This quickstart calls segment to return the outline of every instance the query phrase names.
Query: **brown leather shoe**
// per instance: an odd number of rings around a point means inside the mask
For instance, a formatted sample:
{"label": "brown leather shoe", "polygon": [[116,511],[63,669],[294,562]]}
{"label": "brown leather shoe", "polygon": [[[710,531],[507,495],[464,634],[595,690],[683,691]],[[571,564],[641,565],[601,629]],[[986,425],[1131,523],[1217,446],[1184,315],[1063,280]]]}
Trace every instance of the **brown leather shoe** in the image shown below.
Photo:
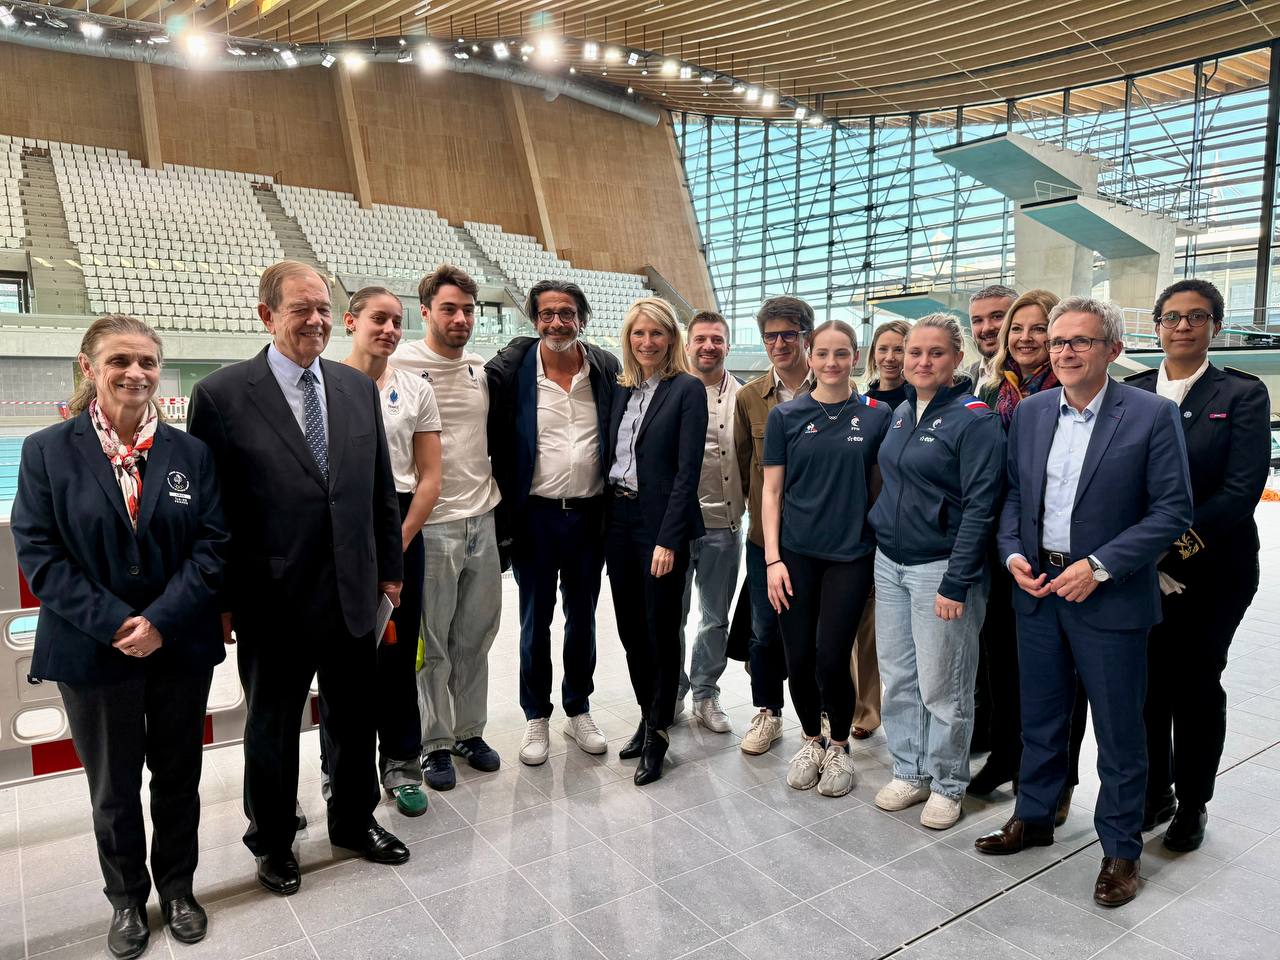
{"label": "brown leather shoe", "polygon": [[975,840],[975,848],[980,852],[991,855],[1007,855],[1017,853],[1028,847],[1052,845],[1053,841],[1053,828],[1045,826],[1027,823],[1013,815],[999,830],[981,836]]}
{"label": "brown leather shoe", "polygon": [[1060,796],[1055,816],[1055,827],[1062,826],[1066,821],[1069,816],[1073,794],[1074,786],[1067,786],[1063,790]]}
{"label": "brown leather shoe", "polygon": [[1094,890],[1094,900],[1098,905],[1106,907],[1116,907],[1132,901],[1137,896],[1140,870],[1140,859],[1131,859],[1104,857]]}

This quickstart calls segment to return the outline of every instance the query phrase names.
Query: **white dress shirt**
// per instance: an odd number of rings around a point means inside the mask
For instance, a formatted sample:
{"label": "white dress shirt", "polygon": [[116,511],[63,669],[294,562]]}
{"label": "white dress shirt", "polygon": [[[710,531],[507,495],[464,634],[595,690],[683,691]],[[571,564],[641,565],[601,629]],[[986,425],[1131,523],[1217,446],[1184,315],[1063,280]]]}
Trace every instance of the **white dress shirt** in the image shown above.
{"label": "white dress shirt", "polygon": [[1180,406],[1191,389],[1206,372],[1209,365],[1207,354],[1205,359],[1198,369],[1189,377],[1181,380],[1173,380],[1167,377],[1167,360],[1162,361],[1159,368],[1156,391],[1158,395],[1165,397],[1173,401],[1176,405]]}
{"label": "white dress shirt", "polygon": [[713,386],[706,386],[708,417],[706,441],[699,482],[699,501],[705,527],[712,529],[728,528],[735,531],[739,528],[744,509],[742,490],[734,444],[734,430],[735,400],[739,385],[737,379],[725,370],[719,383]]}
{"label": "white dress shirt", "polygon": [[655,373],[637,389],[632,390],[620,424],[615,451],[615,461],[609,473],[610,482],[638,492],[638,481],[635,447],[643,420],[658,386],[661,381]]}
{"label": "white dress shirt", "polygon": [[1041,549],[1071,554],[1071,519],[1082,467],[1092,433],[1102,404],[1110,384],[1108,382],[1082,411],[1078,411],[1067,402],[1064,391],[1061,398],[1056,428],[1047,461]]}
{"label": "white dress shirt", "polygon": [[267,358],[269,366],[304,437],[306,433],[305,420],[305,402],[300,381],[304,369],[309,369],[317,379],[316,387],[325,433],[326,447],[329,440],[329,426],[323,373],[319,358],[314,359],[309,368],[303,368],[276,349],[273,342],[267,349]]}
{"label": "white dress shirt", "polygon": [[792,401],[799,394],[811,390],[815,381],[812,371],[808,371],[798,390],[791,390],[777,373],[776,367],[771,369],[775,390],[779,403]]}
{"label": "white dress shirt", "polygon": [[540,345],[535,345],[537,380],[537,436],[530,495],[552,499],[593,497],[603,492],[604,484],[600,468],[598,411],[589,378],[591,367],[581,346],[574,346],[582,355],[582,368],[573,376],[568,392],[545,374]]}

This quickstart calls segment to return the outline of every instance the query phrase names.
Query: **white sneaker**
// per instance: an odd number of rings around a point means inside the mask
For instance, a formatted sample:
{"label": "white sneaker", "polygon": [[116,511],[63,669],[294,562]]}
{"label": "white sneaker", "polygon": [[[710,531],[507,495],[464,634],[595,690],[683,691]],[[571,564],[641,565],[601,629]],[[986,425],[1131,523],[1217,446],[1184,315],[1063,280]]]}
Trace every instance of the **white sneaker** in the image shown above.
{"label": "white sneaker", "polygon": [[788,767],[787,782],[790,787],[799,790],[807,790],[813,788],[818,782],[823,762],[824,750],[823,741],[806,739],[801,747],[792,758]]}
{"label": "white sneaker", "polygon": [[823,796],[840,797],[849,793],[854,786],[855,772],[847,746],[831,744],[828,748],[822,760],[821,777],[817,785],[817,792]]}
{"label": "white sneaker", "polygon": [[522,741],[519,753],[519,759],[526,765],[535,766],[543,764],[547,760],[549,753],[549,721],[545,718],[529,720]]}
{"label": "white sneaker", "polygon": [[749,729],[741,743],[742,752],[752,755],[760,755],[766,753],[774,742],[782,737],[782,722],[780,717],[773,716],[767,709],[760,711],[752,718]]}
{"label": "white sneaker", "polygon": [[958,821],[961,811],[961,801],[948,798],[937,792],[931,792],[920,816],[920,823],[927,828],[938,830],[948,829]]}
{"label": "white sneaker", "polygon": [[693,701],[693,713],[694,719],[713,732],[720,733],[729,733],[732,728],[731,722],[721,707],[718,697],[709,698]]}
{"label": "white sneaker", "polygon": [[877,793],[874,801],[877,807],[886,811],[899,811],[925,801],[930,797],[931,791],[927,784],[915,784],[898,779],[894,779]]}
{"label": "white sneaker", "polygon": [[569,718],[564,730],[565,734],[574,740],[583,751],[589,754],[604,754],[607,750],[607,743],[588,711]]}

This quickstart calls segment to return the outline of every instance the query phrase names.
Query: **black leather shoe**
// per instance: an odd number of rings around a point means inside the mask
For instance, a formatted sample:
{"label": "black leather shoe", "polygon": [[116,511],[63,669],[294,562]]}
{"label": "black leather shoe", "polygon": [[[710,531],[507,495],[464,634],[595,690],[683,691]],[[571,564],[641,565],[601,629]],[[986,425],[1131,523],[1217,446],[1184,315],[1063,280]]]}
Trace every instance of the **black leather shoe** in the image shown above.
{"label": "black leather shoe", "polygon": [[287,896],[296,893],[300,887],[300,866],[290,850],[257,857],[257,880],[265,888],[274,893]]}
{"label": "black leather shoe", "polygon": [[985,796],[993,793],[1006,783],[1015,779],[1019,773],[1018,769],[1001,758],[994,756],[989,756],[983,767],[971,780],[966,792],[979,796]]}
{"label": "black leather shoe", "polygon": [[148,945],[150,933],[145,907],[130,907],[114,910],[108,934],[107,944],[110,954],[119,960],[130,960],[142,954]]}
{"label": "black leather shoe", "polygon": [[205,911],[192,895],[172,899],[162,903],[162,913],[172,935],[181,942],[189,944],[198,942],[206,936],[208,919]]}
{"label": "black leather shoe", "polygon": [[648,730],[646,734],[639,762],[634,777],[635,785],[642,786],[660,779],[662,775],[664,758],[669,746],[669,740],[665,731],[657,730]]}
{"label": "black leather shoe", "polygon": [[640,756],[644,745],[646,729],[646,722],[642,719],[639,724],[636,731],[633,735],[619,751],[619,755],[620,759],[632,759]]}
{"label": "black leather shoe", "polygon": [[330,837],[331,844],[358,852],[363,858],[375,863],[390,865],[402,864],[410,860],[410,853],[405,845],[396,837],[374,821],[361,836],[350,838]]}
{"label": "black leather shoe", "polygon": [[1166,832],[1163,842],[1166,848],[1174,852],[1189,852],[1199,848],[1204,840],[1208,818],[1206,808],[1202,805],[1180,804]]}
{"label": "black leather shoe", "polygon": [[1153,831],[1158,825],[1172,819],[1177,809],[1177,801],[1173,791],[1169,790],[1164,794],[1152,799],[1148,799],[1144,811],[1143,823],[1141,828],[1143,832]]}
{"label": "black leather shoe", "polygon": [[1065,787],[1060,795],[1055,814],[1055,819],[1054,823],[1055,827],[1059,827],[1065,824],[1070,812],[1074,789],[1073,785]]}

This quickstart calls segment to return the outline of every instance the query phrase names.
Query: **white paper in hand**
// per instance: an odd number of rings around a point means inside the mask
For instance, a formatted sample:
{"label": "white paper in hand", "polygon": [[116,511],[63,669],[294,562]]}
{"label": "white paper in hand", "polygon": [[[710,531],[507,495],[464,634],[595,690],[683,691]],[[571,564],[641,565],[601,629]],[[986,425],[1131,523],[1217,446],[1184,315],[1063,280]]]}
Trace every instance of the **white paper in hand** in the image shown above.
{"label": "white paper in hand", "polygon": [[381,643],[394,608],[388,597],[383,592],[378,608],[376,621],[375,640],[375,647]]}

